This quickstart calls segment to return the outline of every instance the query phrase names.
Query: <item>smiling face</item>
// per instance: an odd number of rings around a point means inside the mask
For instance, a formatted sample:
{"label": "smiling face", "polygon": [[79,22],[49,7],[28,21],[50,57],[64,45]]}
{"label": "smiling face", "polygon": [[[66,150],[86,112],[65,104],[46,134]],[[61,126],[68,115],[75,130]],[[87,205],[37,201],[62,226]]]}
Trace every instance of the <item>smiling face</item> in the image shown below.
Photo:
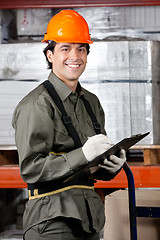
{"label": "smiling face", "polygon": [[75,43],[57,43],[55,46],[53,54],[50,50],[47,51],[47,55],[48,59],[52,64],[52,70],[56,76],[60,78],[67,85],[74,90],[76,90],[72,88],[76,88],[80,75],[82,74],[85,69],[87,61],[87,49],[85,44]]}

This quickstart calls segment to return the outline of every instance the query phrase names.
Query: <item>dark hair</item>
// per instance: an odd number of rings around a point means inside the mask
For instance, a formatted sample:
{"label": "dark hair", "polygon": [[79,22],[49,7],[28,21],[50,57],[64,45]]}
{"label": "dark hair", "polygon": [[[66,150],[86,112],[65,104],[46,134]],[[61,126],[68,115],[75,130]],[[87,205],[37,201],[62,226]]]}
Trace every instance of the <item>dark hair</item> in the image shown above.
{"label": "dark hair", "polygon": [[53,52],[54,52],[54,47],[55,49],[56,42],[52,41],[51,41],[43,51],[44,55],[45,55],[48,66],[48,69],[52,69],[52,63],[50,62],[49,61],[47,57],[47,51],[49,50]]}
{"label": "dark hair", "polygon": [[[43,51],[44,55],[45,55],[48,66],[48,69],[52,69],[52,63],[48,61],[47,55],[47,51],[49,50],[53,52],[54,54],[54,50],[56,43],[57,42],[51,41]],[[90,51],[90,45],[88,44],[86,44],[87,54],[88,55]]]}

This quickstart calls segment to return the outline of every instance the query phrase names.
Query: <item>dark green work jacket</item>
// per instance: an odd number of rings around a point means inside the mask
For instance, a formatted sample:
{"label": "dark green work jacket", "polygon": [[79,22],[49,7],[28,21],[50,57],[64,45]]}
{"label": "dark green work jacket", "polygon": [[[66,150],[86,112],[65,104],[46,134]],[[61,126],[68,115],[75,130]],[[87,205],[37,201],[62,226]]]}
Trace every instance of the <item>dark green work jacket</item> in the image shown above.
{"label": "dark green work jacket", "polygon": [[[61,120],[61,114],[57,107],[46,90],[43,85],[40,85],[32,91],[19,103],[14,112],[13,119],[13,126],[15,129],[15,138],[18,151],[21,176],[26,183],[35,183],[61,179],[63,177],[68,176],[80,167],[86,164],[87,160],[82,152],[82,148],[74,149],[73,139],[69,136],[67,131]],[[37,224],[56,217],[61,216],[80,220],[85,231],[90,232],[88,213],[88,207],[92,218],[92,226],[98,233],[103,227],[105,218],[103,204],[99,196],[94,190],[77,188],[73,188],[62,192],[29,200],[26,205],[26,209],[24,215],[24,231]],[[89,101],[98,121],[101,126],[101,130],[102,134],[106,134],[104,128],[104,113],[99,101],[95,95],[80,87],[79,93],[73,91],[51,72],[48,79],[53,85],[60,97],[68,114],[71,118],[74,126],[77,131],[83,145],[89,137],[96,135],[90,118],[80,97],[83,94]],[[95,173],[95,178],[105,180],[109,180],[115,176],[110,174],[106,170],[100,169]]]}

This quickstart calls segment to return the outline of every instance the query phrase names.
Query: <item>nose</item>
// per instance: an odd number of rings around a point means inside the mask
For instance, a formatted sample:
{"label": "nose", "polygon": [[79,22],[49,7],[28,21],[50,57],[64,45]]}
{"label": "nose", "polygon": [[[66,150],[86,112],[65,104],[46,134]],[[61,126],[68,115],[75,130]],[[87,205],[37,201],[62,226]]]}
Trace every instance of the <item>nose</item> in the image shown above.
{"label": "nose", "polygon": [[70,59],[77,60],[79,58],[78,53],[76,49],[72,49],[70,52],[70,56],[69,54]]}

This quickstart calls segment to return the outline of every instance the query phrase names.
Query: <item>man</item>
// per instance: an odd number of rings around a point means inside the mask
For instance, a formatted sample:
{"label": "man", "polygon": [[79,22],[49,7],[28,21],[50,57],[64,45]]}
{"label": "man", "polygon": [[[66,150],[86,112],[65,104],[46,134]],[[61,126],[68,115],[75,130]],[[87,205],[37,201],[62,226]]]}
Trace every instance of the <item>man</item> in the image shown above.
{"label": "man", "polygon": [[84,18],[75,11],[71,10],[62,10],[51,19],[48,25],[44,40],[48,45],[44,50],[51,72],[48,78],[49,82],[40,85],[26,96],[18,105],[13,116],[13,125],[15,129],[15,135],[16,143],[19,155],[20,169],[22,177],[28,185],[29,193],[29,200],[26,204],[23,223],[24,223],[24,239],[28,240],[35,239],[78,240],[99,240],[99,231],[103,228],[105,219],[103,203],[98,195],[94,190],[94,179],[111,180],[120,170],[126,160],[124,149],[120,153],[120,158],[111,155],[109,160],[105,159],[103,164],[90,169],[90,173],[65,182],[73,173],[104,152],[110,147],[110,141],[104,129],[104,113],[99,101],[95,95],[82,88],[78,81],[86,66],[89,49],[89,44],[93,44],[90,38],[88,26]]}

